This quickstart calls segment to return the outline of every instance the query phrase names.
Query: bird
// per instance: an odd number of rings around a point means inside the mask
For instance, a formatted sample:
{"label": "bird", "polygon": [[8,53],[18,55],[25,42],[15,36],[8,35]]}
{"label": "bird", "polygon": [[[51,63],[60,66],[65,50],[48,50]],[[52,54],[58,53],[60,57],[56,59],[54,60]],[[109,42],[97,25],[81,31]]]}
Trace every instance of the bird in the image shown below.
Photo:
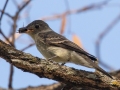
{"label": "bird", "polygon": [[98,62],[98,59],[94,56],[90,54],[84,50],[76,44],[60,34],[57,33],[51,29],[47,23],[41,20],[35,20],[33,21],[26,26],[24,27],[19,28],[18,32],[21,33],[25,33],[29,35],[33,39],[35,43],[37,48],[42,55],[48,60],[52,60],[59,63],[65,63],[69,62],[79,65],[84,66],[90,68],[94,68],[94,69],[99,71],[105,75],[111,78],[112,78],[112,76],[100,67],[99,67],[98,63],[95,62]]}

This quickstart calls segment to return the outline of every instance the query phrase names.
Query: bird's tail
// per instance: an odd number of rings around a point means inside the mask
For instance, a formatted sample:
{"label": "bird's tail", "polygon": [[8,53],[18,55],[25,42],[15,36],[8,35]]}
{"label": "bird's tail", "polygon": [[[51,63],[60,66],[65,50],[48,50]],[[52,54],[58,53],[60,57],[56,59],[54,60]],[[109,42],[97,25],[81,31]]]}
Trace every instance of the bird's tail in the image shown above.
{"label": "bird's tail", "polygon": [[[100,76],[101,74],[102,73],[111,78],[112,79],[114,78],[108,73],[104,70],[98,66],[98,61],[96,61],[92,63],[96,63],[91,65],[96,69],[97,74],[99,70],[99,72]],[[97,70],[98,70],[98,71],[97,72]],[[101,72],[101,73],[100,74],[100,72]]]}

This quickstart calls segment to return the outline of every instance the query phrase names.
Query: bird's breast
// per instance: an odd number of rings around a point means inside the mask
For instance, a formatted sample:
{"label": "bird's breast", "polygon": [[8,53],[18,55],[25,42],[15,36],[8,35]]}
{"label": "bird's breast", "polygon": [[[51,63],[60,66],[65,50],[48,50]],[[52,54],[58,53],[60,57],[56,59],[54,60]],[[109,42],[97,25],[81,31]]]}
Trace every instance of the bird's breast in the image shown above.
{"label": "bird's breast", "polygon": [[47,46],[48,48],[47,44],[44,43],[44,42],[39,39],[37,39],[36,41],[35,39],[37,49],[38,49],[43,56],[47,59],[51,57],[53,56],[47,51]]}
{"label": "bird's breast", "polygon": [[70,51],[61,47],[51,46],[49,46],[48,49],[49,52],[56,56],[58,56],[52,60],[55,60],[53,61],[64,63],[69,61],[70,57]]}

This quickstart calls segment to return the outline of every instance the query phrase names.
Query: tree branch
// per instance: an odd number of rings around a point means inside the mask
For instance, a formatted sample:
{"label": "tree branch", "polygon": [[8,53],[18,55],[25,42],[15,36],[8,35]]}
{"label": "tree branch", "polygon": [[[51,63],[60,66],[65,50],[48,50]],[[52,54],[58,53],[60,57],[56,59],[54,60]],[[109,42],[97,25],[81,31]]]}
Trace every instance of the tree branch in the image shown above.
{"label": "tree branch", "polygon": [[110,0],[108,1],[109,0],[98,3],[93,4],[86,6],[85,7],[72,10],[68,10],[60,14],[53,15],[51,16],[46,16],[39,19],[43,20],[54,20],[60,18],[64,15],[68,16],[66,15],[68,15],[81,13],[86,11],[93,10],[100,9],[104,6],[108,4]]}
{"label": "tree branch", "polygon": [[[39,77],[42,78],[42,77],[51,79],[62,82],[69,86],[75,87],[75,86],[83,88],[92,88],[102,90],[118,90],[118,88],[113,86],[109,84],[110,82],[109,80],[102,81],[98,76],[91,72],[89,72],[81,70],[77,70],[73,68],[70,68],[66,66],[59,65],[59,64],[52,61],[44,60],[37,57],[35,57],[31,55],[15,49],[15,48],[7,44],[0,40],[0,57],[1,57],[16,67],[26,72],[29,72],[35,74]],[[107,82],[109,81],[109,83]]]}
{"label": "tree branch", "polygon": [[6,0],[5,4],[1,13],[0,19],[0,23],[1,25],[1,21],[5,10],[8,3],[8,0]]}
{"label": "tree branch", "polygon": [[106,37],[108,33],[109,35],[109,33],[115,25],[119,22],[120,18],[120,14],[106,27],[106,29],[101,33],[100,34],[97,39],[96,42],[96,53],[98,58],[101,65],[108,69],[113,70],[114,70],[114,68],[104,63],[101,58],[100,50],[102,42],[102,41],[105,37],[105,35]]}

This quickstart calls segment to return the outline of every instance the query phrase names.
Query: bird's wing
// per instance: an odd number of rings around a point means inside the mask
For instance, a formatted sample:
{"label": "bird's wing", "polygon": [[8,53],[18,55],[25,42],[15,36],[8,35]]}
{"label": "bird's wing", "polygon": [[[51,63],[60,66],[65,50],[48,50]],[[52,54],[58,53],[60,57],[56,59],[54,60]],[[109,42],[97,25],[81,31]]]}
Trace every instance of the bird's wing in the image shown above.
{"label": "bird's wing", "polygon": [[72,42],[63,36],[52,31],[50,32],[45,33],[47,34],[39,34],[39,36],[44,38],[44,42],[50,45],[64,48],[69,50],[74,51],[78,53],[83,54],[91,59],[91,60],[96,61],[97,61],[97,58],[94,56],[88,53],[81,48],[76,44]]}

